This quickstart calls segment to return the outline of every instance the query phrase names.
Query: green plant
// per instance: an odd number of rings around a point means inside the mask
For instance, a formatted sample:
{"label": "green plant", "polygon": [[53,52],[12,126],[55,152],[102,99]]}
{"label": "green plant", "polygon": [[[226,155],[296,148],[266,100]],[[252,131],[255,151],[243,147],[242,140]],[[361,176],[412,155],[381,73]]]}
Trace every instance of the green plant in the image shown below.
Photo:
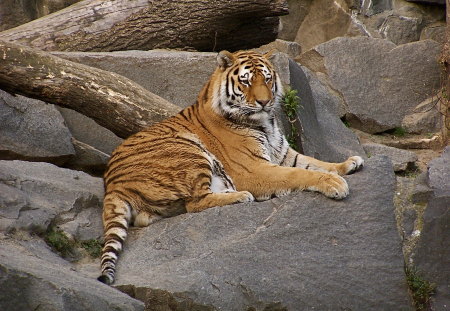
{"label": "green plant", "polygon": [[429,309],[430,297],[435,293],[436,285],[428,281],[423,278],[415,267],[406,267],[405,270],[406,277],[409,288],[412,295],[414,305],[417,311],[423,311]]}
{"label": "green plant", "polygon": [[404,128],[400,127],[397,127],[393,129],[391,133],[395,136],[402,137],[406,135],[406,130]]}
{"label": "green plant", "polygon": [[85,249],[88,254],[93,258],[97,258],[100,257],[102,251],[102,247],[101,243],[97,240],[93,239],[89,240],[88,240],[80,242],[80,246],[84,249]]}
{"label": "green plant", "polygon": [[68,256],[72,253],[75,246],[75,242],[69,239],[65,233],[61,230],[53,228],[51,228],[46,234],[44,240],[45,238],[46,243],[58,252],[64,257]]}
{"label": "green plant", "polygon": [[295,124],[297,120],[297,110],[300,106],[299,98],[297,95],[297,90],[291,89],[292,88],[287,88],[282,98],[283,109],[290,123],[290,132],[286,136],[288,142],[291,148],[298,151],[298,147],[296,142],[300,134],[298,129]]}

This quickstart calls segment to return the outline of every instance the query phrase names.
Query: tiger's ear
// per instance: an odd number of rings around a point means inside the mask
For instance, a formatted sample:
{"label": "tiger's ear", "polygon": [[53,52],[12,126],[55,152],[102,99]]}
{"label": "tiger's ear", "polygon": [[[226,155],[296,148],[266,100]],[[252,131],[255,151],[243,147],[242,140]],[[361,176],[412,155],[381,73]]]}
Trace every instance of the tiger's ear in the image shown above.
{"label": "tiger's ear", "polygon": [[220,67],[224,69],[231,66],[234,63],[235,59],[234,55],[231,53],[225,50],[224,50],[220,52],[219,53],[217,56],[217,61]]}

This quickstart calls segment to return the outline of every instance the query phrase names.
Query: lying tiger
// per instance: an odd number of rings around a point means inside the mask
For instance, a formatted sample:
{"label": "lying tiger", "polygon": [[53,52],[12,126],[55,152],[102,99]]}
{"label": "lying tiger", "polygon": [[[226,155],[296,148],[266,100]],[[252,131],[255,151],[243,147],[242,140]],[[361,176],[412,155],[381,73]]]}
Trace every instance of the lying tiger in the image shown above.
{"label": "lying tiger", "polygon": [[188,212],[199,212],[212,207],[244,202],[258,201],[300,190],[318,191],[333,199],[344,199],[349,193],[348,185],[341,176],[358,170],[363,164],[363,159],[356,155],[341,163],[326,163],[298,153],[290,147],[281,132],[274,114],[282,93],[282,87],[280,79],[268,59],[270,55],[244,51],[233,53],[222,51],[217,56],[218,66],[211,78],[202,89],[195,104],[183,110],[175,116],[138,133],[125,140],[113,153],[104,177],[106,189],[103,213],[105,243],[101,260],[102,275],[97,279],[109,285],[114,282],[117,258],[126,237],[129,224],[141,227],[146,226],[158,219]]}

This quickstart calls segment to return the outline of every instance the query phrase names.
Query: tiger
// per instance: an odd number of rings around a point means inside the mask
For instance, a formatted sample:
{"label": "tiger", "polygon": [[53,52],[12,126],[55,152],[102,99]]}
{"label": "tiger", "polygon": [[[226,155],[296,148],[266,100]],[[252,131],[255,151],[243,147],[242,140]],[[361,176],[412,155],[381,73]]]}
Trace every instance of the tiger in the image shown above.
{"label": "tiger", "polygon": [[186,213],[201,212],[208,208],[253,201],[261,201],[287,194],[293,191],[309,190],[319,192],[332,199],[344,199],[349,193],[347,182],[342,176],[354,172],[363,166],[364,160],[359,156],[353,156],[341,163],[328,163],[300,154],[290,147],[278,124],[275,111],[281,100],[283,87],[279,77],[269,59],[272,53],[261,54],[253,51],[240,51],[236,52],[220,51],[217,56],[217,66],[210,79],[202,88],[194,104],[184,109],[176,115],[143,130],[127,138],[112,154],[104,175],[105,193],[103,208],[104,242],[101,259],[101,274],[97,280],[110,285],[115,281],[116,263],[125,241],[130,225],[144,227],[160,219]]}

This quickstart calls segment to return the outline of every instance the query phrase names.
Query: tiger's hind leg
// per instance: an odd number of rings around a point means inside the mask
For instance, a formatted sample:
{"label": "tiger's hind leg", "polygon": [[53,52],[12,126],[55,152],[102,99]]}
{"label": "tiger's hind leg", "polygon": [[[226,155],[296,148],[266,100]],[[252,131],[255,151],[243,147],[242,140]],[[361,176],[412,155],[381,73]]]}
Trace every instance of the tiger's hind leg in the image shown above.
{"label": "tiger's hind leg", "polygon": [[209,208],[217,206],[221,206],[233,204],[253,201],[254,199],[253,195],[247,191],[239,191],[235,192],[215,193],[210,192],[203,195],[197,198],[193,198],[193,199],[186,202],[186,210],[191,213],[195,212],[199,212]]}

